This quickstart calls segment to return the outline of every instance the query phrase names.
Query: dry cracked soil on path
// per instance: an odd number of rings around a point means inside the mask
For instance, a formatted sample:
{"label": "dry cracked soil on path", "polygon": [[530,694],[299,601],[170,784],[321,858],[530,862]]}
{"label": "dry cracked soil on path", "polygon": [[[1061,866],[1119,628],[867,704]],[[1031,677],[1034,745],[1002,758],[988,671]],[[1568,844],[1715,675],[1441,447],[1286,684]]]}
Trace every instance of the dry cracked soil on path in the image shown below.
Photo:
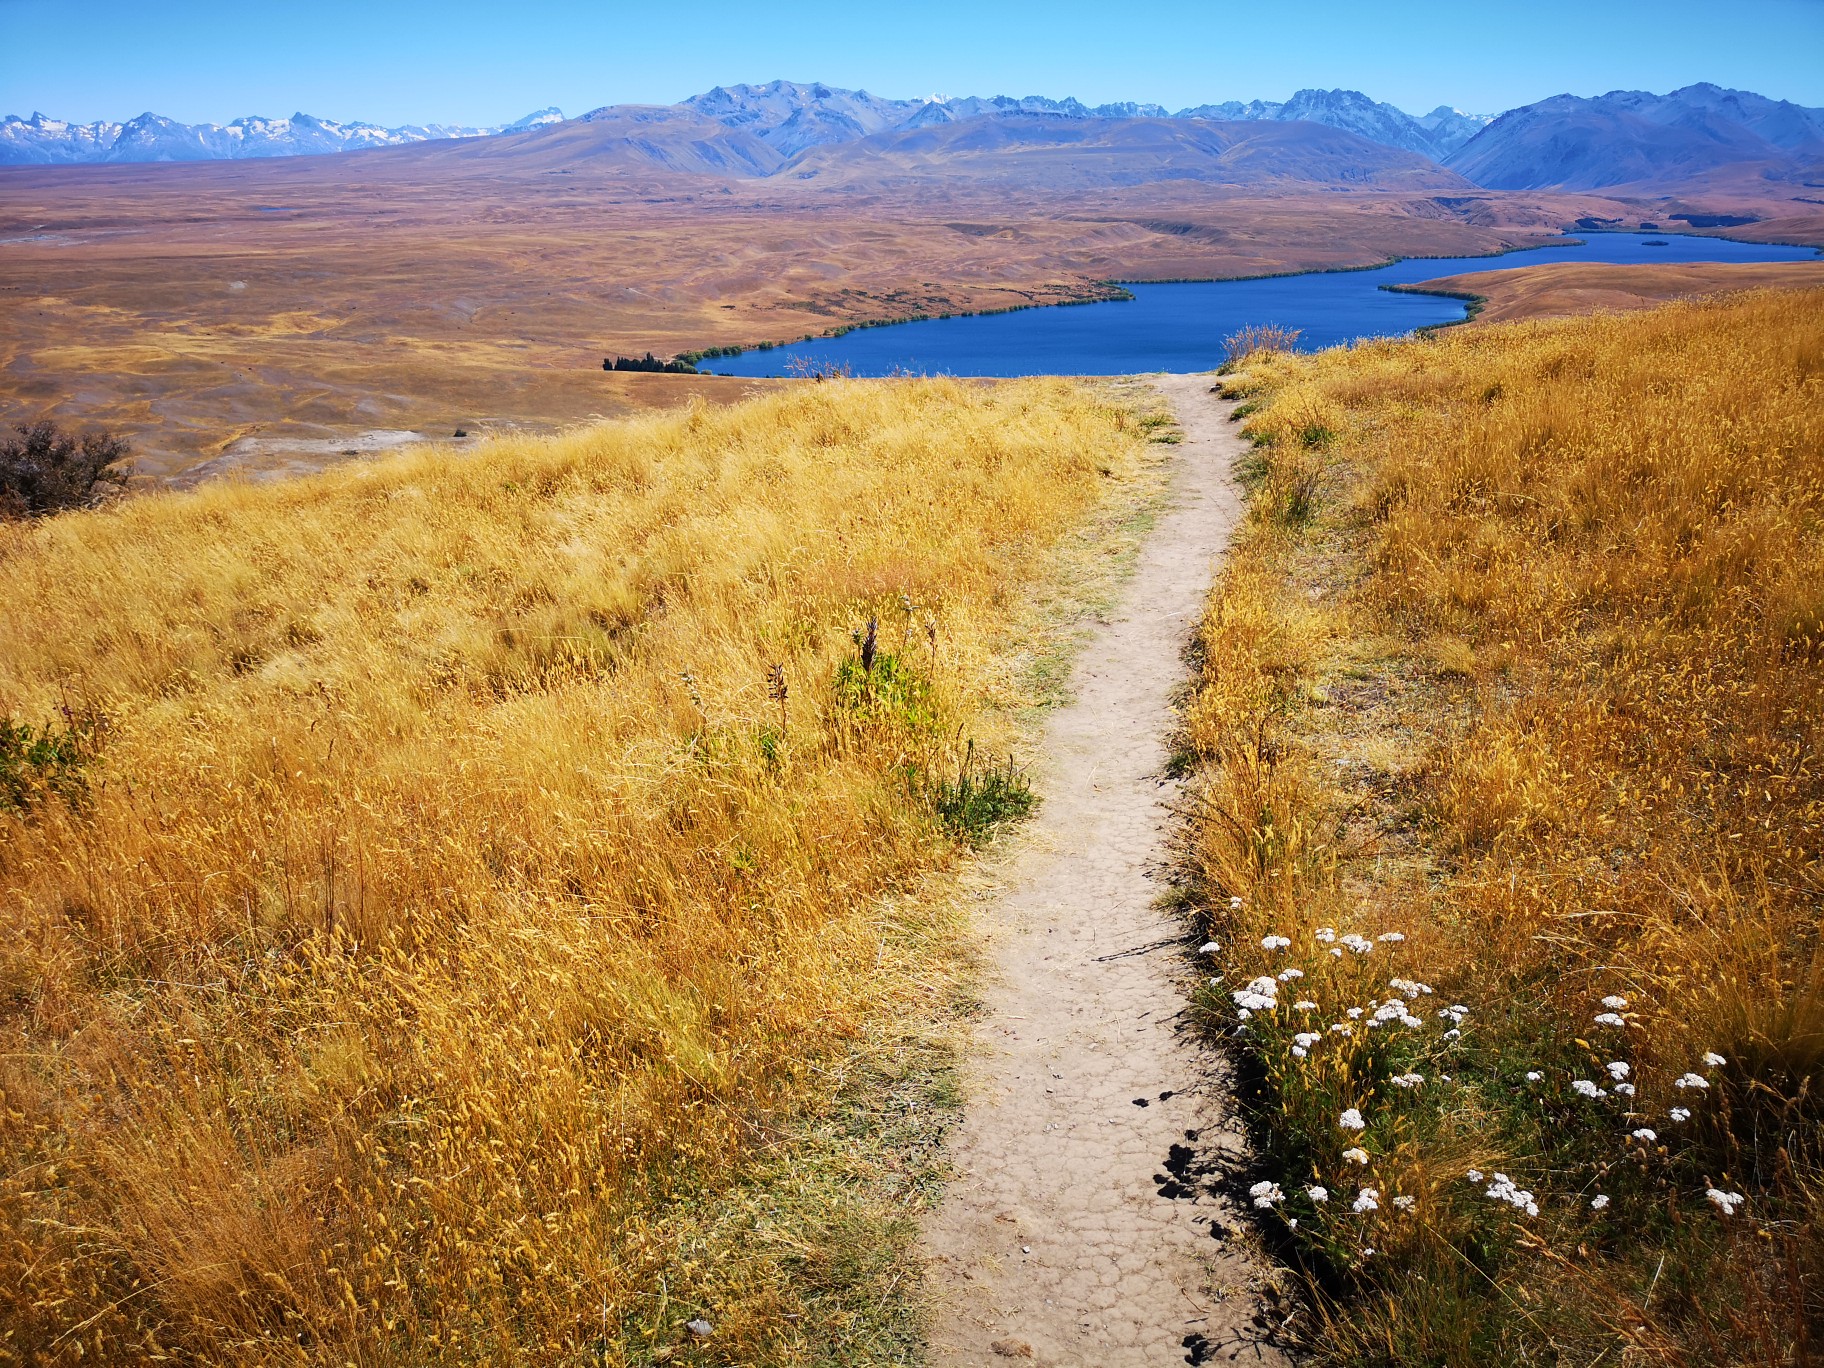
{"label": "dry cracked soil on path", "polygon": [[1047,720],[1039,814],[980,917],[993,943],[993,968],[965,1116],[952,1142],[956,1176],[925,1229],[932,1290],[931,1361],[938,1368],[1021,1363],[1109,1368],[1217,1362],[1283,1363],[1260,1332],[1263,1261],[1234,1229],[1240,1214],[1215,1188],[1215,1175],[1243,1153],[1228,1079],[1216,1055],[1198,1045],[1185,1019],[1192,974],[1181,916],[1160,904],[1170,885],[1173,784],[1166,775],[1175,698],[1187,675],[1184,654],[1240,508],[1230,469],[1242,446],[1205,376],[1165,376],[1156,381],[1182,427],[1167,507],[1144,543],[1118,604],[1077,658],[1068,703]]}

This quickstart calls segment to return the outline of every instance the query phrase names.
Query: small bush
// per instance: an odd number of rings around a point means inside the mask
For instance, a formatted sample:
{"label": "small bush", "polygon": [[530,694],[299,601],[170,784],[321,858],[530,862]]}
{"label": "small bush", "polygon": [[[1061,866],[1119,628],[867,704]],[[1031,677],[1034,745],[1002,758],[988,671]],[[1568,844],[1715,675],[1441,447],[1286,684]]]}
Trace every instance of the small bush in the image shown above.
{"label": "small bush", "polygon": [[1231,370],[1264,353],[1292,351],[1302,333],[1301,329],[1272,324],[1246,326],[1223,339],[1224,357],[1223,370]]}
{"label": "small bush", "polygon": [[930,681],[894,652],[879,652],[868,666],[861,657],[848,657],[837,668],[834,684],[835,702],[839,711],[855,722],[899,727],[910,732],[929,732],[937,726],[938,711]]}
{"label": "small bush", "polygon": [[123,440],[104,432],[68,433],[47,419],[14,426],[15,435],[0,440],[0,518],[21,519],[94,505],[124,488],[132,470],[125,462],[130,449]]}
{"label": "small bush", "polygon": [[46,724],[41,728],[0,718],[0,811],[22,811],[49,793],[71,801],[77,800],[88,790],[83,771],[92,760],[101,726],[98,718],[82,717],[66,712],[62,727]]}
{"label": "small bush", "polygon": [[944,827],[954,835],[977,847],[986,843],[998,827],[1027,817],[1037,805],[1037,798],[1027,780],[1009,757],[1005,764],[977,772],[974,765],[974,741],[970,741],[955,779],[939,778],[931,787],[932,804]]}

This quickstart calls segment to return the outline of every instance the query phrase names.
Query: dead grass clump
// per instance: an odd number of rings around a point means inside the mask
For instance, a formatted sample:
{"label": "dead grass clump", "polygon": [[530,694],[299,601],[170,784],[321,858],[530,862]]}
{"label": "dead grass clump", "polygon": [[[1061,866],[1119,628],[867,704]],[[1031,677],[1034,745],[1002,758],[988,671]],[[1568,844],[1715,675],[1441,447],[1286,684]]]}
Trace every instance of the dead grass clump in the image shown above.
{"label": "dead grass clump", "polygon": [[[1820,902],[1824,897],[1824,678],[1817,670],[1814,586],[1824,579],[1824,410],[1815,367],[1824,295],[1779,292],[1607,318],[1484,329],[1274,361],[1258,373],[1256,520],[1212,602],[1189,738],[1207,767],[1196,860],[1229,969],[1203,1005],[1213,1026],[1238,1038],[1265,1080],[1258,1120],[1270,1172],[1254,1199],[1314,1275],[1321,1354],[1338,1363],[1598,1362],[1799,1364],[1819,1344],[1824,1036],[1820,1034]],[[1298,438],[1317,411],[1329,415],[1312,517],[1283,517],[1272,462],[1315,449]],[[1309,647],[1288,680],[1271,632],[1235,630],[1290,611]]]}
{"label": "dead grass clump", "polygon": [[1274,324],[1247,325],[1223,339],[1224,354],[1223,371],[1232,371],[1269,354],[1292,352],[1303,330]]}
{"label": "dead grass clump", "polygon": [[[362,465],[272,487],[221,485],[1,531],[0,715],[45,719],[67,701],[108,721],[78,804],[42,784],[0,832],[0,1361],[47,1363],[158,1354],[236,1362],[867,1362],[901,1353],[912,1323],[900,1272],[918,1163],[868,1158],[901,1118],[824,1135],[856,1098],[842,1074],[855,1043],[941,1006],[944,915],[914,900],[881,901],[962,848],[918,776],[956,772],[961,737],[1004,742],[996,710],[1023,704],[1017,629],[1065,534],[1130,489],[1143,443],[1132,417],[1061,381],[979,387],[936,382],[807,386],[744,405]],[[928,1060],[883,1086],[921,1117],[934,1088]],[[865,667],[851,634],[873,619],[888,625]],[[701,1315],[717,1330],[696,1348],[681,1326]]]}

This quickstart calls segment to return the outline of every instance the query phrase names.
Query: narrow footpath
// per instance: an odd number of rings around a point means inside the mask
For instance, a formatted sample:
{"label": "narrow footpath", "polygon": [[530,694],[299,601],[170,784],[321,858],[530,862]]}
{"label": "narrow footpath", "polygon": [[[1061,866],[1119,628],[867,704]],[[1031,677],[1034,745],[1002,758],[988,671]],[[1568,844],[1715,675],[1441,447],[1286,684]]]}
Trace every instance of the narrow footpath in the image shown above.
{"label": "narrow footpath", "polygon": [[1131,1368],[1187,1363],[1282,1363],[1279,1353],[1259,1343],[1258,1264],[1245,1240],[1226,1237],[1241,1216],[1209,1183],[1225,1152],[1239,1152],[1227,1080],[1216,1057],[1196,1043],[1183,1020],[1190,980],[1181,918],[1158,905],[1170,882],[1168,841],[1177,786],[1165,777],[1174,696],[1186,679],[1184,655],[1241,505],[1229,471],[1242,446],[1206,376],[1166,376],[1157,382],[1182,426],[1168,506],[1145,543],[1118,606],[1081,653],[1071,680],[1071,702],[1048,719],[1039,785],[1044,804],[981,921],[993,940],[993,969],[965,1115],[952,1145],[958,1175],[925,1229],[934,1304],[930,1361],[938,1368],[1021,1363]]}

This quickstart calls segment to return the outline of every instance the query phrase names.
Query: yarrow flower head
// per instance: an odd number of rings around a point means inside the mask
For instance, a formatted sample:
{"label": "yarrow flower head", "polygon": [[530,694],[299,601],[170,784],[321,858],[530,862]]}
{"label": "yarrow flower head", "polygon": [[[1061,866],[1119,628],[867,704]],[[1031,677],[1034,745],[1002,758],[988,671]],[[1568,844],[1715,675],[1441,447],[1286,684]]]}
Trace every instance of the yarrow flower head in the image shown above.
{"label": "yarrow flower head", "polygon": [[1389,1081],[1394,1085],[1404,1089],[1416,1087],[1424,1082],[1424,1076],[1413,1071],[1404,1074],[1392,1076]]}
{"label": "yarrow flower head", "polygon": [[1389,979],[1389,986],[1409,999],[1414,999],[1423,994],[1429,994],[1433,991],[1430,986],[1420,982],[1399,977]]}
{"label": "yarrow flower head", "polygon": [[1600,1096],[1606,1095],[1605,1091],[1592,1081],[1581,1079],[1572,1081],[1572,1088],[1582,1096],[1593,1099]]}
{"label": "yarrow flower head", "polygon": [[1738,1208],[1745,1200],[1743,1194],[1736,1192],[1725,1192],[1716,1188],[1709,1188],[1706,1193],[1709,1200],[1716,1204],[1725,1216],[1733,1216]]}
{"label": "yarrow flower head", "polygon": [[1351,1205],[1356,1214],[1379,1209],[1378,1190],[1370,1187],[1363,1187]]}
{"label": "yarrow flower head", "polygon": [[1707,1090],[1710,1086],[1708,1080],[1693,1072],[1688,1072],[1675,1081],[1675,1086],[1681,1090],[1690,1089]]}
{"label": "yarrow flower head", "polygon": [[1706,1066],[1713,1067],[1722,1067],[1726,1062],[1726,1058],[1712,1051],[1706,1053],[1703,1057],[1703,1062]]}
{"label": "yarrow flower head", "polygon": [[1334,929],[1329,927],[1320,927],[1314,933],[1314,938],[1321,943],[1330,944],[1336,940],[1336,933]]}
{"label": "yarrow flower head", "polygon": [[1404,941],[1405,937],[1403,933],[1396,931],[1391,931],[1380,934],[1376,939],[1381,942],[1386,943],[1399,943]]}
{"label": "yarrow flower head", "polygon": [[1366,1151],[1359,1147],[1351,1147],[1343,1152],[1342,1158],[1363,1166],[1368,1165],[1370,1157]]}
{"label": "yarrow flower head", "polygon": [[1279,950],[1287,948],[1291,945],[1290,938],[1272,933],[1262,938],[1260,943],[1262,948],[1269,951]]}
{"label": "yarrow flower head", "polygon": [[1219,953],[1220,947],[1218,942],[1211,940],[1202,945],[1199,950],[1199,954],[1210,955]]}
{"label": "yarrow flower head", "polygon": [[1250,1191],[1255,1207],[1261,1209],[1268,1209],[1284,1200],[1283,1192],[1277,1182],[1263,1181],[1252,1184]]}
{"label": "yarrow flower head", "polygon": [[1527,1082],[1538,1082],[1543,1078],[1543,1074],[1539,1070],[1526,1071],[1525,1078]]}
{"label": "yarrow flower head", "polygon": [[1630,1067],[1626,1062],[1618,1061],[1612,1061],[1605,1066],[1607,1071],[1613,1079],[1620,1080],[1627,1078],[1631,1071]]}
{"label": "yarrow flower head", "polygon": [[1517,1208],[1523,1210],[1530,1216],[1537,1216],[1539,1210],[1533,1193],[1518,1188],[1507,1175],[1496,1172],[1484,1193],[1491,1199],[1504,1201]]}
{"label": "yarrow flower head", "polygon": [[1328,1203],[1329,1195],[1327,1188],[1321,1185],[1311,1185],[1306,1190],[1307,1194],[1311,1201],[1318,1204]]}
{"label": "yarrow flower head", "polygon": [[1651,1128],[1642,1127],[1631,1131],[1632,1137],[1647,1143],[1651,1143],[1657,1140],[1657,1133]]}
{"label": "yarrow flower head", "polygon": [[1338,1122],[1339,1128],[1347,1130],[1360,1131],[1364,1129],[1366,1124],[1358,1108],[1348,1108],[1341,1113]]}
{"label": "yarrow flower head", "polygon": [[1276,976],[1279,982],[1284,983],[1294,979],[1305,977],[1304,970],[1292,966],[1282,971]]}
{"label": "yarrow flower head", "polygon": [[1393,1203],[1396,1208],[1403,1211],[1412,1209],[1416,1202],[1416,1198],[1410,1195],[1401,1195],[1393,1198]]}
{"label": "yarrow flower head", "polygon": [[1669,1110],[1669,1117],[1676,1123],[1682,1123],[1688,1120],[1692,1114],[1688,1108],[1674,1106]]}
{"label": "yarrow flower head", "polygon": [[1635,1095],[1636,1089],[1633,1084],[1625,1082],[1619,1082],[1612,1085],[1612,1090],[1615,1094],[1631,1097]]}
{"label": "yarrow flower head", "polygon": [[1244,900],[1238,896],[1231,896],[1229,900],[1229,906],[1231,910],[1240,910],[1244,905]]}
{"label": "yarrow flower head", "polygon": [[1295,1009],[1301,1011],[1312,1011],[1316,1009],[1318,1005],[1316,1002],[1306,999],[1302,999],[1297,1001],[1293,1004]]}
{"label": "yarrow flower head", "polygon": [[1608,995],[1601,999],[1602,1005],[1606,1008],[1617,1011],[1625,1009],[1628,1005],[1628,999],[1617,995]]}
{"label": "yarrow flower head", "polygon": [[1605,1012],[1595,1016],[1594,1020],[1596,1024],[1617,1027],[1623,1027],[1626,1023],[1620,1016],[1613,1012]]}
{"label": "yarrow flower head", "polygon": [[1277,1005],[1277,983],[1271,976],[1261,976],[1256,978],[1244,989],[1235,990],[1231,995],[1238,1007],[1248,1011],[1272,1011]]}
{"label": "yarrow flower head", "polygon": [[1480,1183],[1483,1179],[1483,1173],[1478,1169],[1472,1168],[1467,1170],[1465,1176],[1467,1180],[1473,1183]]}
{"label": "yarrow flower head", "polygon": [[1600,1211],[1606,1208],[1610,1202],[1610,1198],[1604,1194],[1598,1194],[1590,1200],[1590,1207],[1594,1210]]}
{"label": "yarrow flower head", "polygon": [[1340,943],[1358,954],[1369,954],[1373,948],[1373,943],[1355,932],[1340,937]]}

